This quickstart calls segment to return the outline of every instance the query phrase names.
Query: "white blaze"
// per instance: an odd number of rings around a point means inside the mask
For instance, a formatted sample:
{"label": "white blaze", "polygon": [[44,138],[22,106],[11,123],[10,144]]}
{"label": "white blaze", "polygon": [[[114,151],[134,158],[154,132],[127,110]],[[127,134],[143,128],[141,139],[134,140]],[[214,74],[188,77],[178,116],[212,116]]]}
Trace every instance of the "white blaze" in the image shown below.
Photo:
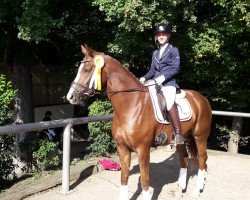
{"label": "white blaze", "polygon": [[[74,78],[74,82],[78,83],[80,79],[80,73],[83,67],[84,67],[84,63],[81,63],[80,67],[79,67],[77,75],[75,79]],[[74,91],[74,87],[73,89],[72,85],[67,95],[67,100],[70,101],[70,99]]]}

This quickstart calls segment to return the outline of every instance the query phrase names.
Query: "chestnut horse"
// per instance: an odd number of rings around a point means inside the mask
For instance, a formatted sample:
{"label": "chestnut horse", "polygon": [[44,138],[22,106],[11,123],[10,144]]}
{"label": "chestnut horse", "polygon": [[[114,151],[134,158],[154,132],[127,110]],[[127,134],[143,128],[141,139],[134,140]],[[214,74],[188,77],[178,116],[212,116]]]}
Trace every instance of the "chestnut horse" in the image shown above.
{"label": "chestnut horse", "polygon": [[[147,87],[141,84],[137,78],[124,67],[118,61],[107,55],[94,51],[86,45],[81,47],[84,57],[78,70],[77,76],[72,84],[67,96],[68,101],[72,104],[79,104],[85,101],[90,96],[94,95],[96,87],[105,87],[107,91],[107,95],[113,107],[112,135],[117,144],[117,149],[121,164],[121,183],[119,199],[128,199],[128,181],[131,158],[131,151],[137,152],[141,178],[141,183],[143,198],[144,200],[151,199],[153,194],[153,188],[149,187],[149,173],[150,151],[151,146],[156,134],[160,132],[162,125],[156,121],[150,96]],[[192,112],[191,120],[181,123],[183,134],[186,139],[186,145],[177,145],[177,150],[179,154],[181,167],[178,181],[179,191],[186,188],[187,166],[185,159],[188,155],[187,150],[193,154],[198,159],[199,169],[194,195],[197,196],[204,187],[204,173],[206,168],[207,154],[206,150],[208,137],[210,132],[210,128],[212,115],[211,108],[207,99],[198,92],[185,89],[187,98],[191,106]],[[168,124],[164,129],[168,136],[165,146],[171,142],[172,129]]]}

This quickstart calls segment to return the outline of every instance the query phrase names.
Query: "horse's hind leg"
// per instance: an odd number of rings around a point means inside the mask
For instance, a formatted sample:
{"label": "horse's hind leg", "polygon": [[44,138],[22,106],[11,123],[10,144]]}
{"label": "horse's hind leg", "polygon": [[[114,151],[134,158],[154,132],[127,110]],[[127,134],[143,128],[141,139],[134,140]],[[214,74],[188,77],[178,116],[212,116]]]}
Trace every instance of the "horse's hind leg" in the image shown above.
{"label": "horse's hind leg", "polygon": [[199,168],[198,173],[195,190],[194,191],[192,195],[194,197],[198,197],[200,193],[200,189],[201,191],[204,187],[205,179],[205,175],[207,156],[207,149],[206,151],[207,145],[207,140],[208,134],[206,130],[201,131],[198,131],[199,129],[194,133],[195,142],[197,147],[198,158]]}
{"label": "horse's hind leg", "polygon": [[128,200],[128,185],[129,171],[131,160],[131,153],[127,148],[118,145],[117,148],[117,149],[119,156],[121,164],[121,184],[120,189],[119,200]]}

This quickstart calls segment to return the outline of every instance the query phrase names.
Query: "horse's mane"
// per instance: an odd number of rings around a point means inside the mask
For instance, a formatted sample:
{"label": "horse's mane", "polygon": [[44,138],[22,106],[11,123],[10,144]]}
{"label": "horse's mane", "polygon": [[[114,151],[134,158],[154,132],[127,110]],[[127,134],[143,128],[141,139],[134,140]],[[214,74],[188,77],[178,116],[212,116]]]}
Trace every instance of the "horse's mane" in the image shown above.
{"label": "horse's mane", "polygon": [[106,54],[104,54],[107,58],[108,59],[113,61],[118,64],[116,65],[122,69],[123,70],[127,72],[125,73],[127,73],[136,79],[138,79],[135,75],[120,63],[119,61],[112,57]]}

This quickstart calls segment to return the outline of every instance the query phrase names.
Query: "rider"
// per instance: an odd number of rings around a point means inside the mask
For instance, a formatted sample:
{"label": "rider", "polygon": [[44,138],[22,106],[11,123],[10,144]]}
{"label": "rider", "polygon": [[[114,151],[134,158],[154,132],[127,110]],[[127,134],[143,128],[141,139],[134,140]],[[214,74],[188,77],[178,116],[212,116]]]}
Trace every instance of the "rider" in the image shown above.
{"label": "rider", "polygon": [[[166,99],[167,109],[174,128],[175,134],[176,144],[184,144],[184,139],[182,134],[181,125],[176,104],[175,106],[176,91],[179,87],[175,79],[179,71],[180,67],[180,62],[179,49],[169,43],[171,32],[171,27],[167,24],[161,24],[156,27],[155,32],[155,41],[158,47],[158,49],[153,52],[152,58],[151,67],[147,74],[140,78],[140,82],[144,84],[147,80],[147,84],[158,84],[160,87]],[[152,78],[154,80],[148,80]]]}

